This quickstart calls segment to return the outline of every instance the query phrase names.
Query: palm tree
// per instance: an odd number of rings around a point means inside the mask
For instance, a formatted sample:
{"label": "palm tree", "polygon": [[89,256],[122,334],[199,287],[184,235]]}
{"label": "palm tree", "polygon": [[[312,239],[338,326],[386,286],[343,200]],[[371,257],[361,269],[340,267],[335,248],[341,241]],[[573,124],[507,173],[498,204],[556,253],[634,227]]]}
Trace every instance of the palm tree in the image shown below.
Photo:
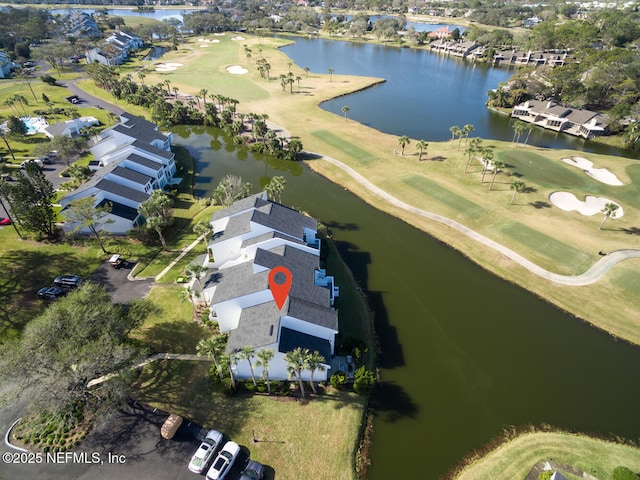
{"label": "palm tree", "polygon": [[226,344],[226,337],[223,335],[219,335],[215,336],[212,336],[206,339],[201,339],[196,346],[196,351],[198,356],[206,356],[213,361],[219,376],[220,380],[222,380],[223,376],[221,365],[219,361],[219,358],[223,351]]}
{"label": "palm tree", "polygon": [[492,180],[490,186],[490,190],[492,190],[493,185],[498,172],[500,169],[505,167],[506,165],[503,161],[499,160],[495,160],[494,162],[493,160],[493,175]]}
{"label": "palm tree", "polygon": [[516,194],[522,192],[526,189],[526,184],[523,182],[518,180],[514,180],[511,185],[511,189],[514,190],[510,204],[513,204]]}
{"label": "palm tree", "polygon": [[332,82],[332,76],[334,72],[334,69],[329,67],[328,72],[330,76],[330,82]]}
{"label": "palm tree", "polygon": [[526,132],[527,130],[527,135],[524,141],[524,144],[527,145],[528,140],[532,131],[534,127],[530,124],[526,124],[525,127]]}
{"label": "palm tree", "polygon": [[604,217],[599,227],[600,231],[601,230],[604,224],[609,217],[615,218],[617,214],[617,210],[619,209],[619,205],[615,203],[611,202],[610,202],[606,204],[605,205],[601,211],[604,215]]}
{"label": "palm tree", "polygon": [[144,80],[146,77],[146,73],[145,75],[144,71],[140,71],[139,73],[138,71],[138,76],[142,84],[144,85]]}
{"label": "palm tree", "polygon": [[465,150],[466,155],[467,153],[468,159],[467,164],[466,164],[464,173],[467,174],[468,168],[471,164],[471,160],[474,153],[478,153],[482,151],[481,143],[482,145],[482,139],[478,138],[473,138],[470,143]]}
{"label": "palm tree", "polygon": [[178,96],[178,94],[179,88],[177,86],[173,86],[175,87],[172,87],[172,89],[174,92],[175,97],[177,100]]}
{"label": "palm tree", "polygon": [[274,201],[277,194],[278,203],[281,203],[281,194],[284,190],[286,183],[286,179],[282,176],[274,176],[265,187],[265,191],[267,191],[268,196]]}
{"label": "palm tree", "polygon": [[449,129],[452,135],[452,142],[454,141],[455,137],[459,135],[460,129],[460,127],[456,126],[451,126]]}
{"label": "palm tree", "polygon": [[269,375],[269,362],[273,359],[274,355],[274,351],[271,349],[260,349],[256,354],[257,359],[254,365],[258,368],[261,367],[263,368],[262,375],[265,379],[267,386],[269,396],[271,393]]}
{"label": "palm tree", "polygon": [[208,93],[208,90],[203,88],[199,91],[199,95],[201,96],[203,100],[203,104],[206,105],[206,97]]}
{"label": "palm tree", "polygon": [[482,173],[481,183],[484,183],[484,179],[486,172],[494,157],[493,151],[489,147],[485,147],[482,151],[483,166]]}
{"label": "palm tree", "polygon": [[171,83],[170,80],[165,80],[164,83],[166,84],[167,88],[167,92],[168,96],[171,96],[170,83]]}
{"label": "palm tree", "polygon": [[516,120],[513,125],[514,133],[513,142],[517,145],[521,136],[527,128],[525,123],[519,120]]}
{"label": "palm tree", "polygon": [[284,357],[290,376],[295,376],[299,384],[302,399],[306,396],[302,379],[302,371],[306,366],[306,359],[309,354],[309,349],[298,347],[291,351],[286,353]]}
{"label": "palm tree", "polygon": [[405,146],[409,144],[410,144],[410,140],[408,136],[404,135],[398,139],[398,142],[401,147],[401,154],[404,155]]}
{"label": "palm tree", "polygon": [[203,286],[201,282],[201,278],[208,270],[208,268],[204,266],[197,263],[190,263],[185,270],[186,277],[193,278],[197,281],[203,296],[205,306],[208,306],[206,295],[205,295]]}
{"label": "palm tree", "polygon": [[202,220],[194,224],[192,228],[194,233],[198,234],[198,237],[202,236],[206,248],[208,244],[207,241],[207,235],[213,233],[213,228],[210,223],[209,224],[206,220]]}
{"label": "palm tree", "polygon": [[244,346],[238,353],[237,351],[237,356],[239,360],[245,360],[249,363],[252,381],[253,381],[254,387],[257,387],[257,381],[256,383],[253,367],[252,360],[255,356],[255,352],[254,348],[249,346]]}
{"label": "palm tree", "polygon": [[422,140],[421,140],[416,143],[416,147],[419,151],[419,161],[421,161],[423,153],[423,151],[426,151],[428,144],[426,141]]}
{"label": "palm tree", "polygon": [[347,121],[347,115],[350,109],[348,106],[343,106],[341,110],[342,110],[343,114],[344,114],[345,122]]}
{"label": "palm tree", "polygon": [[316,370],[320,371],[324,371],[325,367],[326,359],[317,350],[312,353],[308,353],[305,359],[305,367],[310,370],[310,383],[313,393],[317,395],[317,393],[313,379],[313,375]]}
{"label": "palm tree", "polygon": [[232,386],[232,388],[235,392],[236,388],[236,384],[235,377],[233,372],[233,368],[237,363],[237,357],[233,354],[222,354],[220,357],[221,368],[227,368],[229,372]]}
{"label": "palm tree", "polygon": [[305,65],[304,70],[306,73],[307,78],[308,78],[310,69],[307,65],[306,67]]}
{"label": "palm tree", "polygon": [[468,139],[469,136],[472,131],[474,131],[475,127],[471,124],[465,124],[463,128],[464,135],[465,139]]}
{"label": "palm tree", "polygon": [[192,304],[195,313],[196,308],[196,304],[194,298],[194,291],[189,287],[188,287],[181,290],[179,295],[181,303],[187,300],[189,300]]}

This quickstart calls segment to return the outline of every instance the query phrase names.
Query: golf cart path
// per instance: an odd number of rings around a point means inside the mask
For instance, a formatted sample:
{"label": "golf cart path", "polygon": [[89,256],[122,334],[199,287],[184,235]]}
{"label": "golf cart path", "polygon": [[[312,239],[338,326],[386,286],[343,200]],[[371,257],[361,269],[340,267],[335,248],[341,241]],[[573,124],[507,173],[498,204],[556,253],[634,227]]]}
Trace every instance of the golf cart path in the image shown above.
{"label": "golf cart path", "polygon": [[362,175],[347,165],[333,158],[317,153],[307,152],[339,168],[348,174],[369,191],[392,205],[411,213],[421,216],[445,225],[482,244],[504,255],[538,276],[555,283],[570,286],[585,286],[596,282],[614,265],[626,259],[633,258],[640,258],[640,250],[628,249],[619,250],[606,254],[588,270],[580,275],[568,276],[557,274],[544,269],[512,250],[449,218],[414,207],[398,199],[372,183]]}

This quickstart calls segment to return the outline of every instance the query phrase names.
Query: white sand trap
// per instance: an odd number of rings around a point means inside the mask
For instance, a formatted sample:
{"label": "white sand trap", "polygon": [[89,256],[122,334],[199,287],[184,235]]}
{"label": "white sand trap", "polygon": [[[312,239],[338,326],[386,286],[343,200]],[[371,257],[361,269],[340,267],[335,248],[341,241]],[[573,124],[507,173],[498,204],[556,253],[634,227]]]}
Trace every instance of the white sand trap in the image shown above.
{"label": "white sand trap", "polygon": [[570,158],[563,158],[562,161],[568,164],[581,169],[588,175],[604,184],[615,186],[620,186],[624,184],[611,172],[607,169],[603,168],[594,168],[592,162],[582,157],[574,157]]}
{"label": "white sand trap", "polygon": [[203,38],[198,38],[197,41],[199,42],[203,42],[206,40]]}
{"label": "white sand trap", "polygon": [[238,41],[245,40],[245,38],[241,36],[234,36],[236,37],[232,37],[231,40]]}
{"label": "white sand trap", "polygon": [[202,44],[198,46],[201,48],[205,48],[211,46],[207,44]]}
{"label": "white sand trap", "polygon": [[170,63],[161,63],[157,64],[155,70],[161,72],[173,71],[177,69],[178,67],[182,67],[184,65],[181,63],[174,63],[168,62]]}
{"label": "white sand trap", "polygon": [[214,33],[214,36],[225,36],[225,33]]}
{"label": "white sand trap", "polygon": [[238,65],[234,65],[226,68],[227,71],[232,74],[240,75],[248,73],[248,70]]}
{"label": "white sand trap", "polygon": [[618,203],[604,197],[586,196],[585,201],[578,200],[575,195],[569,192],[558,191],[551,194],[549,198],[552,203],[559,208],[565,211],[572,211],[574,210],[585,216],[591,216],[600,213],[607,203],[614,203],[618,205],[618,209],[612,218],[619,218],[623,216],[624,212],[622,206]]}

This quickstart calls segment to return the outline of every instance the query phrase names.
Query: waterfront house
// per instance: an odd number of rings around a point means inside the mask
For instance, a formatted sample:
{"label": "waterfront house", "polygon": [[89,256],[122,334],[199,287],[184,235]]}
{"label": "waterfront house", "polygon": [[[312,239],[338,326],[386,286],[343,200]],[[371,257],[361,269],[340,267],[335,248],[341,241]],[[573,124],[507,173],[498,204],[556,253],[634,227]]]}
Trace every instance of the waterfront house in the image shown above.
{"label": "waterfront house", "polygon": [[[339,291],[332,277],[321,267],[320,250],[316,220],[268,199],[265,191],[237,202],[214,214],[210,222],[215,231],[208,248],[208,257],[204,263],[213,270],[204,280],[204,297],[210,303],[221,332],[228,333],[227,353],[234,353],[247,346],[257,350],[272,349],[275,355],[269,366],[269,377],[275,379],[288,379],[287,367],[284,357],[286,353],[298,347],[320,352],[325,358],[327,371],[335,349],[335,337],[338,332],[338,312],[332,307]],[[281,310],[277,306],[269,286],[269,271],[278,266],[286,267],[291,273],[291,290]],[[235,374],[241,378],[251,377],[247,361],[240,361],[234,366]],[[331,372],[315,372],[319,381],[326,380]],[[256,369],[255,374],[260,375],[262,369]]]}
{"label": "waterfront house", "polygon": [[67,36],[78,38],[96,38],[101,36],[101,32],[97,23],[93,16],[81,11],[75,11],[70,14],[65,16],[61,16],[61,20],[64,25],[64,28]]}
{"label": "waterfront house", "polygon": [[607,133],[608,125],[608,118],[600,113],[584,109],[575,108],[562,106],[551,100],[543,101],[533,100],[529,100],[514,107],[511,116],[526,122],[531,123],[552,130],[586,138],[591,138]]}
{"label": "waterfront house", "polygon": [[105,40],[102,46],[88,50],[85,54],[88,63],[92,63],[97,62],[106,65],[119,65],[125,62],[128,58],[131,51],[142,47],[143,43],[142,39],[136,35],[118,30]]}

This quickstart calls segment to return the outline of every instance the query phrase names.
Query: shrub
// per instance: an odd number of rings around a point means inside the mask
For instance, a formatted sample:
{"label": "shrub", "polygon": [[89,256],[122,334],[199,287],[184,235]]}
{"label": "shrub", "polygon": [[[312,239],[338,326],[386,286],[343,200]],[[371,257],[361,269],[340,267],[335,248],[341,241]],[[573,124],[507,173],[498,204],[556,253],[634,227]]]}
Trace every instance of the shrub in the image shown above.
{"label": "shrub", "polygon": [[640,478],[635,473],[628,468],[624,466],[619,466],[614,469],[613,474],[613,480],[637,480]]}
{"label": "shrub", "polygon": [[366,370],[364,366],[363,366],[355,370],[355,379],[353,387],[354,391],[359,394],[364,395],[368,394],[376,383],[376,375],[374,371]]}
{"label": "shrub", "polygon": [[235,392],[233,388],[232,382],[230,378],[228,377],[224,377],[220,382],[220,389],[223,394],[227,396],[232,396]]}
{"label": "shrub", "polygon": [[271,390],[273,394],[284,396],[288,396],[290,393],[290,382],[286,381],[273,380],[271,383]]}
{"label": "shrub", "polygon": [[42,81],[48,84],[53,86],[57,84],[57,80],[53,77],[49,75],[45,75],[41,77]]}
{"label": "shrub", "polygon": [[338,390],[342,390],[345,386],[347,382],[347,376],[342,372],[339,371],[335,373],[330,377],[330,383],[332,387]]}
{"label": "shrub", "polygon": [[553,472],[551,471],[545,471],[539,474],[541,475],[538,476],[538,480],[550,480],[553,474]]}

